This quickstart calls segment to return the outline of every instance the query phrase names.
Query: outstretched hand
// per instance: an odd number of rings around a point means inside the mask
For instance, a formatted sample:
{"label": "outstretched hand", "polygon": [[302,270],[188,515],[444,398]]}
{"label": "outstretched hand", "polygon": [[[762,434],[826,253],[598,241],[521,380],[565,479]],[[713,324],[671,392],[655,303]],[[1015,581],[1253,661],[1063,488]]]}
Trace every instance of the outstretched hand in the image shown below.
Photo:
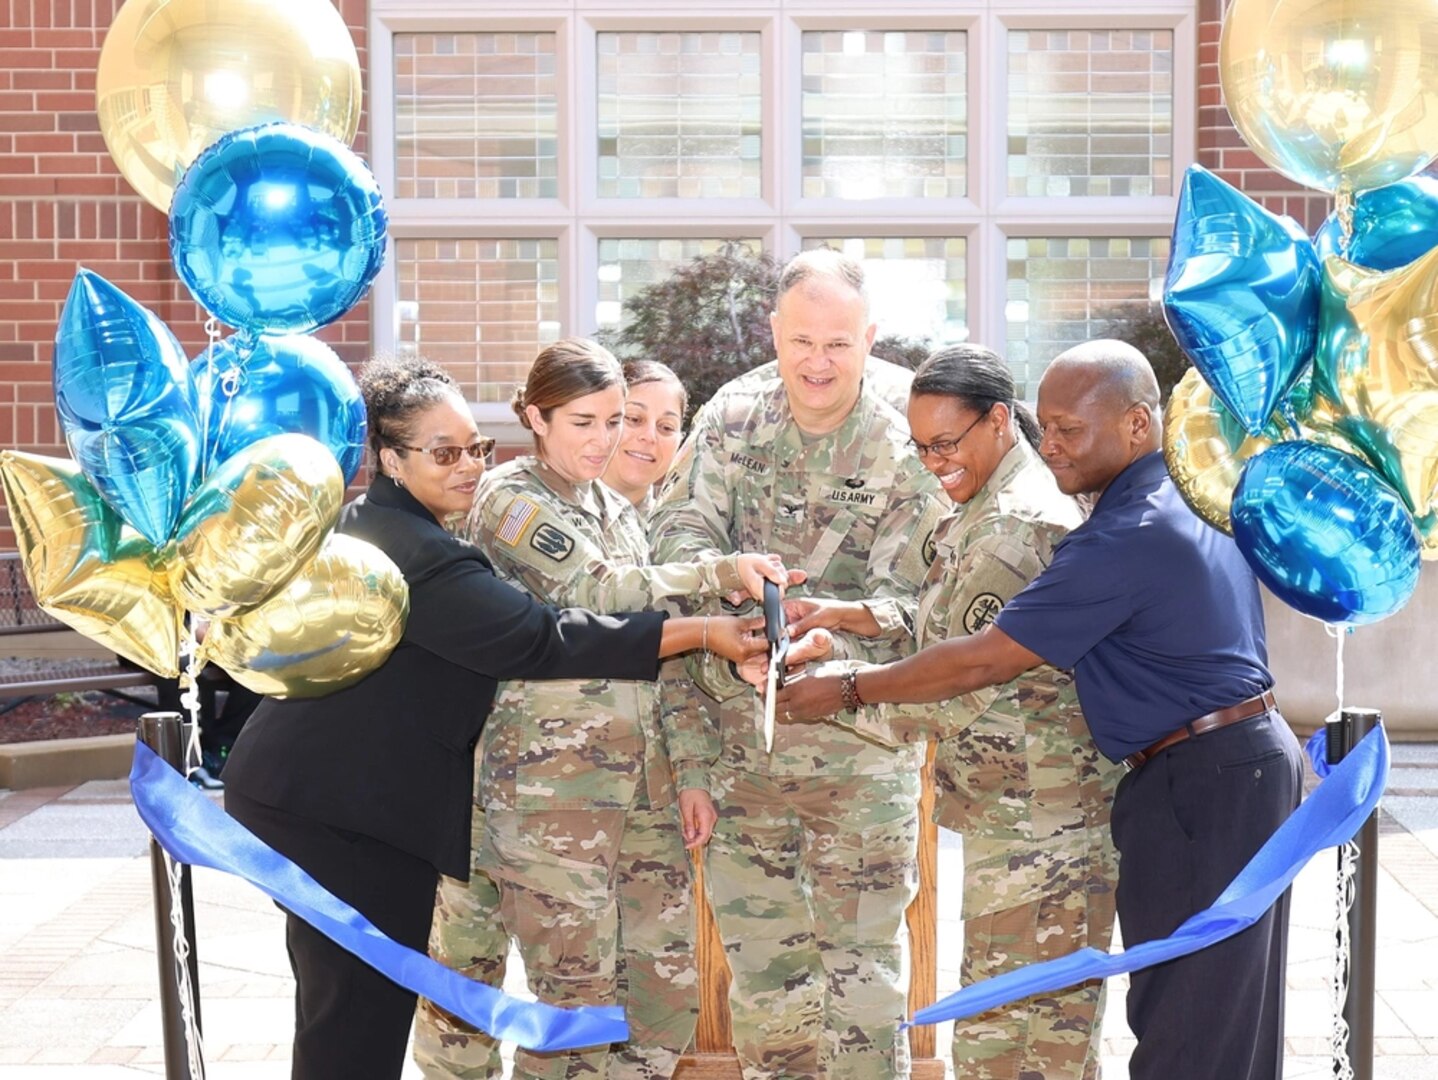
{"label": "outstretched hand", "polygon": [[765,581],[771,581],[780,587],[781,594],[791,585],[802,584],[807,578],[807,572],[798,569],[786,570],[779,555],[745,553],[738,556],[737,567],[744,589],[729,593],[726,598],[732,606],[737,606],[749,599],[762,603]]}
{"label": "outstretched hand", "polygon": [[[830,658],[833,648],[833,638],[829,631],[821,628],[812,630],[790,643],[786,658],[786,679],[791,673],[798,672],[806,663]],[[745,621],[746,627],[751,631],[756,631],[760,641],[765,643],[763,650],[736,664],[741,678],[757,689],[763,690],[766,683],[769,660],[764,633],[764,619]]]}
{"label": "outstretched hand", "polygon": [[786,722],[796,722],[820,719],[838,714],[843,708],[839,675],[808,675],[789,679],[777,693],[775,711],[776,719]]}
{"label": "outstretched hand", "polygon": [[785,609],[791,635],[798,637],[815,628],[843,631],[866,637],[880,636],[882,630],[865,604],[859,601],[845,601],[821,597],[786,598]]}
{"label": "outstretched hand", "polygon": [[707,644],[708,650],[733,662],[742,670],[745,663],[752,657],[765,654],[767,648],[767,642],[761,626],[759,633],[750,631],[752,620],[746,617],[730,616],[708,616]]}

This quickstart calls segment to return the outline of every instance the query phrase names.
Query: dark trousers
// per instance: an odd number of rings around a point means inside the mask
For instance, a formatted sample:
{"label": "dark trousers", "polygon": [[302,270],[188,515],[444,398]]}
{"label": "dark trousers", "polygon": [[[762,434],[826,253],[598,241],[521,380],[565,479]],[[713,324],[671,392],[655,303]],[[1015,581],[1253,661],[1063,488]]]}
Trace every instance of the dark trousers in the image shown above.
{"label": "dark trousers", "polygon": [[[291,1074],[294,1080],[389,1080],[400,1076],[417,995],[396,984],[291,914],[287,919],[287,947],[296,982],[296,1030]],[[370,837],[337,829],[260,804],[228,789],[225,799],[227,811],[272,847],[291,858],[333,894],[351,904],[390,937],[423,953],[426,949],[438,877],[433,865]]]}
{"label": "dark trousers", "polygon": [[[1111,829],[1120,857],[1117,910],[1126,946],[1166,936],[1190,916],[1210,905],[1295,807],[1301,798],[1301,752],[1285,721],[1276,710],[1258,718],[1191,738],[1157,755],[1121,781],[1113,804]],[[1192,955],[1134,973],[1127,1002],[1128,1022],[1139,1042],[1130,1062],[1131,1080],[1277,1080],[1282,1076],[1284,987],[1289,896],[1286,892],[1261,920],[1239,934]]]}

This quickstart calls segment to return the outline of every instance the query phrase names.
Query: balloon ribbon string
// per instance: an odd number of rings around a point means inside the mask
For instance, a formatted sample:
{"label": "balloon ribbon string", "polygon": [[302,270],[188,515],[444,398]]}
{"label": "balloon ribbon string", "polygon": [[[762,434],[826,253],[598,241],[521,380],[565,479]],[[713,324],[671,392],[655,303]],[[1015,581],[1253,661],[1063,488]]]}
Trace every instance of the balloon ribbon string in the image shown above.
{"label": "balloon ribbon string", "polygon": [[1318,776],[1325,778],[1263,846],[1211,906],[1190,917],[1168,937],[1136,944],[1115,955],[1089,948],[1046,962],[1027,965],[976,983],[914,1014],[912,1024],[930,1024],[969,1017],[1036,994],[1053,992],[1092,979],[1127,973],[1187,955],[1234,935],[1262,917],[1316,852],[1343,844],[1353,836],[1372,813],[1385,786],[1389,769],[1389,748],[1382,726],[1375,727],[1336,767],[1326,765],[1326,729],[1320,728],[1304,747]]}
{"label": "balloon ribbon string", "polygon": [[354,908],[333,896],[297,865],[267,845],[213,803],[145,745],[137,742],[129,779],[137,812],[162,848],[178,861],[227,872],[251,882],[282,906],[392,980],[429,999],[492,1036],[538,1052],[555,1051],[626,1041],[630,1035],[620,1006],[585,1006],[567,1009],[517,999],[492,986],[470,979],[387,937]]}

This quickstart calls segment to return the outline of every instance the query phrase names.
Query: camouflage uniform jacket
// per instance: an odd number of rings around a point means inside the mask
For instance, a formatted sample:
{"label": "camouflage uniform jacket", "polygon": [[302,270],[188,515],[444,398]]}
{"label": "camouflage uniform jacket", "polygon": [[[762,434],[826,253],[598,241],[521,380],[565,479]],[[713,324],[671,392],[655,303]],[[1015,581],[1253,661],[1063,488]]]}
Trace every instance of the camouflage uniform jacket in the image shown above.
{"label": "camouflage uniform jacket", "polygon": [[[791,596],[822,595],[865,601],[884,631],[876,640],[835,634],[836,655],[881,663],[907,655],[913,648],[913,620],[918,592],[932,551],[931,534],[942,512],[935,483],[907,445],[908,425],[865,380],[856,406],[837,431],[807,440],[792,419],[783,384],[776,376],[743,393],[724,387],[696,418],[695,430],[681,449],[650,528],[660,560],[694,560],[725,552],[768,552],[781,556],[787,566],[808,571],[807,584],[793,588]],[[884,775],[917,769],[922,764],[922,747],[890,748],[828,724],[779,725],[772,755],[762,748],[762,696],[732,675],[727,664],[712,658],[694,671],[701,687],[724,704],[713,753],[725,767],[780,777]]]}
{"label": "camouflage uniform jacket", "polygon": [[[964,917],[1025,903],[1050,890],[1051,858],[1094,842],[1090,829],[1107,830],[1108,804],[1123,770],[1100,756],[1083,719],[1071,673],[1043,664],[1002,685],[964,694],[939,705],[872,705],[839,717],[844,724],[885,743],[904,745],[938,737],[935,761],[936,801],[934,820],[964,835],[966,874]],[[1021,437],[977,494],[942,520],[935,537],[936,554],[919,606],[918,644],[923,646],[984,629],[1004,605],[1050,563],[1055,545],[1084,518],[1077,502],[1059,491],[1051,473]]]}
{"label": "camouflage uniform jacket", "polygon": [[[502,682],[479,746],[478,797],[485,808],[518,810],[627,808],[634,805],[664,806],[673,800],[675,787],[705,787],[711,740],[703,721],[681,706],[661,711],[661,686],[645,682],[597,679]],[[649,566],[648,538],[632,504],[598,482],[572,486],[532,457],[523,457],[488,471],[481,481],[467,529],[467,536],[484,550],[499,576],[547,603],[606,612],[650,609],[676,597],[721,595],[741,586],[734,559],[709,559],[698,565]]]}

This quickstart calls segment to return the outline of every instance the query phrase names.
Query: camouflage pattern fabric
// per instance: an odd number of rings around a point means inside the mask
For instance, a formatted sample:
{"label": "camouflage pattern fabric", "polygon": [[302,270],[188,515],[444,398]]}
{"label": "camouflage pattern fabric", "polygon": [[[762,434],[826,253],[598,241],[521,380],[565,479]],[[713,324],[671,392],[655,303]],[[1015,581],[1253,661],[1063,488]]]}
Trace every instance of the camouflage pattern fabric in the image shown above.
{"label": "camouflage pattern fabric", "polygon": [[[510,937],[500,916],[499,887],[486,875],[473,872],[468,882],[441,875],[428,948],[432,958],[473,979],[495,986],[503,984]],[[501,1044],[427,999],[419,999],[414,1038],[414,1057],[425,1077],[483,1080],[502,1076]],[[478,852],[485,841],[485,817],[477,806],[472,814],[471,851]]]}
{"label": "camouflage pattern fabric", "polygon": [[[730,994],[736,1045],[746,1077],[907,1077],[908,1045],[897,1029],[906,1007],[906,940],[901,915],[913,893],[918,783],[923,747],[889,748],[831,724],[779,725],[772,755],[762,747],[762,699],[719,661],[691,665],[699,686],[720,702],[713,792],[721,817],[706,854],[706,886],[733,975]],[[884,632],[875,640],[836,634],[836,655],[878,662],[899,658],[912,650],[916,599],[933,551],[931,534],[942,512],[936,484],[907,447],[908,425],[866,377],[856,407],[836,432],[806,439],[793,421],[781,380],[751,375],[725,387],[700,412],[650,524],[657,559],[695,560],[738,551],[774,552],[810,576],[790,592],[865,601]]]}
{"label": "camouflage pattern fabric", "polygon": [[[552,1004],[627,1002],[632,1038],[630,1043],[573,1054],[525,1056],[524,1076],[668,1077],[698,1023],[689,864],[674,803],[676,788],[707,786],[714,739],[702,713],[686,706],[695,693],[680,661],[664,665],[662,685],[614,680],[514,681],[502,683],[478,749],[477,804],[489,828],[476,839],[476,866],[468,886],[445,882],[432,936],[438,959],[480,965],[477,953],[495,945],[495,919],[518,942],[532,990]],[[466,534],[486,551],[498,575],[550,603],[612,612],[725,594],[740,585],[734,558],[715,557],[684,566],[649,567],[648,539],[632,505],[599,483],[571,485],[531,456],[489,470],[481,482]],[[493,1063],[492,1042],[431,1007],[417,1015],[416,1054],[432,1076],[484,1076]]]}
{"label": "camouflage pattern fabric", "polygon": [[714,783],[722,795],[719,820],[705,854],[705,881],[732,975],[730,1001],[736,1045],[746,1079],[815,1077],[858,1080],[908,1076],[910,1065],[908,1039],[898,1028],[906,1013],[907,979],[905,911],[917,893],[918,774],[871,777],[774,778],[720,769]]}
{"label": "camouflage pattern fabric", "polygon": [[[1117,858],[1107,827],[1113,795],[1123,770],[1100,755],[1087,730],[1070,673],[1043,664],[1005,685],[966,694],[937,706],[870,706],[837,719],[876,740],[902,746],[937,737],[935,821],[964,835],[965,982],[1088,946],[1106,950],[1113,929]],[[1036,453],[1020,438],[979,492],[942,521],[934,539],[937,553],[920,604],[919,645],[983,630],[1010,599],[1049,564],[1055,544],[1083,519],[1079,505],[1062,493]],[[955,1027],[954,1058],[957,1076],[981,1078],[1091,1077],[1097,1067],[1102,987],[1090,986],[1033,1000]]]}
{"label": "camouflage pattern fabric", "polygon": [[617,1003],[624,1006],[631,1031],[629,1043],[556,1053],[515,1052],[515,1079],[558,1080],[603,1076],[616,1080],[655,1080],[672,1076],[679,1057],[692,1038],[698,1019],[698,975],[693,946],[692,882],[675,806],[662,809],[530,812],[490,811],[485,841],[476,856],[477,875],[498,883],[501,916],[523,957],[531,988],[542,1001],[561,1006]]}

